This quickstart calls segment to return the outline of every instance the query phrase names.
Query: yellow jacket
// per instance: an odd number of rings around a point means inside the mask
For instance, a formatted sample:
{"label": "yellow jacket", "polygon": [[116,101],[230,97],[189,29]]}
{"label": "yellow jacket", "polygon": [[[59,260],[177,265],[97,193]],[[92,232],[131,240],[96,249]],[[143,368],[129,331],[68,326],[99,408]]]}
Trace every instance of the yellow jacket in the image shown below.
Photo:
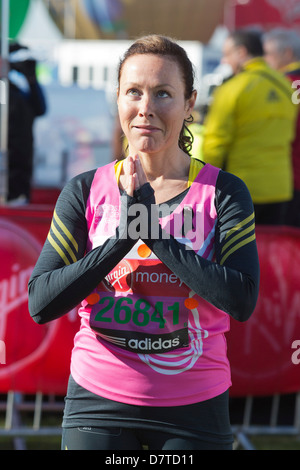
{"label": "yellow jacket", "polygon": [[203,125],[202,125],[198,123],[193,123],[189,125],[189,128],[193,135],[194,139],[191,152],[191,156],[194,158],[199,159],[203,159],[202,156],[203,135],[203,129],[204,131]]}
{"label": "yellow jacket", "polygon": [[254,203],[268,203],[284,201],[291,199],[293,190],[291,156],[291,144],[294,138],[297,112],[297,106],[293,104],[291,98],[294,91],[289,81],[279,73],[267,66],[264,60],[259,57],[246,63],[243,71],[226,82],[216,90],[211,107],[205,121],[203,144],[203,159],[208,162],[218,167],[223,168],[241,178],[247,185]]}

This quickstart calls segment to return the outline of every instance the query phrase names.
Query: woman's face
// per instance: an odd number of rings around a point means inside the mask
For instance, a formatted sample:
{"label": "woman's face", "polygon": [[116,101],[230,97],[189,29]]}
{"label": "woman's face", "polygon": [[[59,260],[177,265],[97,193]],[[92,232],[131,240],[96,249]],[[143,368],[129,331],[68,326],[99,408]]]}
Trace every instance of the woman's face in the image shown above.
{"label": "woman's face", "polygon": [[189,99],[185,100],[185,88],[180,69],[177,63],[169,57],[151,54],[141,54],[129,57],[123,65],[118,92],[118,104],[120,121],[123,131],[129,141],[129,150],[131,154],[140,152],[149,153],[155,153],[173,148],[178,148],[178,140],[184,119],[188,118],[193,108],[196,97],[196,93]]}

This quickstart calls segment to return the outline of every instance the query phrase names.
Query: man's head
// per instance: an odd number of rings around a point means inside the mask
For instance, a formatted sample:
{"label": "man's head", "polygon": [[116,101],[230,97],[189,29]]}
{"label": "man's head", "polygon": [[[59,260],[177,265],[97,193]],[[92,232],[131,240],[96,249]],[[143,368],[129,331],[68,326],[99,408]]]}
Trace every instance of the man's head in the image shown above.
{"label": "man's head", "polygon": [[300,36],[294,30],[290,30],[278,28],[273,30],[269,32],[264,35],[263,40],[264,54],[266,62],[274,69],[278,70],[282,69],[293,62],[300,61]]}
{"label": "man's head", "polygon": [[234,74],[239,73],[242,69],[245,63],[253,58],[263,56],[263,48],[261,38],[259,33],[251,31],[242,30],[236,31],[230,34],[225,41],[223,48],[223,55],[222,62],[230,65]]}
{"label": "man's head", "polygon": [[4,59],[1,55],[2,48],[1,47],[1,39],[0,42],[0,78],[6,78],[11,67],[10,61],[11,55],[12,54],[16,53],[21,50],[28,50],[27,46],[23,46],[20,44],[16,42],[12,43],[10,43],[8,47],[9,57],[8,59]]}

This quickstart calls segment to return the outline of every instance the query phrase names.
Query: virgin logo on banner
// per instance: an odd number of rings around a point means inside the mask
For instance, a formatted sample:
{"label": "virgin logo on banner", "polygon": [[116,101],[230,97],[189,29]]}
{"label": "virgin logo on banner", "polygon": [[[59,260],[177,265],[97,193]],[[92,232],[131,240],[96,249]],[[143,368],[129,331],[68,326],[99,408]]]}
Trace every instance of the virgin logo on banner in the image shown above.
{"label": "virgin logo on banner", "polygon": [[232,370],[233,387],[231,391],[232,395],[271,395],[275,393],[291,393],[300,390],[300,367],[293,358],[295,354],[295,347],[300,339],[300,230],[261,227],[257,227],[257,240],[261,274],[259,298],[255,311],[248,321],[241,324],[233,320],[231,322],[231,330],[227,336],[228,344],[228,352]]}
{"label": "virgin logo on banner", "polygon": [[[0,218],[0,338],[2,354],[0,364],[0,392],[5,392],[9,390],[17,390],[32,393],[43,391],[63,392],[68,375],[67,369],[70,361],[58,360],[59,354],[67,347],[66,355],[69,356],[72,338],[64,338],[64,323],[70,323],[67,318],[61,321],[55,321],[45,325],[37,325],[31,318],[28,311],[28,299],[27,286],[31,274],[42,247],[42,241],[37,240],[27,229],[4,218]],[[45,224],[45,229],[51,221],[47,220]],[[74,335],[74,331],[69,327],[70,333]]]}
{"label": "virgin logo on banner", "polygon": [[28,315],[27,302],[27,284],[37,257],[41,249],[41,244],[26,231],[6,220],[0,219],[0,254],[2,267],[1,267],[0,290],[0,340],[6,345],[7,355],[7,366],[0,369],[0,377],[11,374],[13,370],[16,371],[33,360],[33,356],[37,357],[44,348],[52,333],[54,326],[47,328],[33,328],[31,319]]}
{"label": "virgin logo on banner", "polygon": [[299,0],[251,0],[246,4],[236,5],[235,10],[235,27],[240,28],[250,26],[262,27],[265,31],[277,27],[283,27],[300,28],[300,4]]}

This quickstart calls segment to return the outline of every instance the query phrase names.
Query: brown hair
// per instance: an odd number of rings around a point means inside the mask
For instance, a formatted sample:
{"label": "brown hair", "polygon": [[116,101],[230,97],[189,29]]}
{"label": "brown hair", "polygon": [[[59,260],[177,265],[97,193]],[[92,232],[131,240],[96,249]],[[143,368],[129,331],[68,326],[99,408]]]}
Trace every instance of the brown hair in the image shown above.
{"label": "brown hair", "polygon": [[[120,84],[120,80],[124,63],[130,57],[139,54],[152,54],[169,56],[176,61],[181,71],[185,87],[185,99],[189,99],[191,97],[194,90],[194,73],[193,66],[184,49],[173,40],[167,37],[159,35],[148,35],[136,40],[128,49],[120,61],[118,71],[118,84]],[[178,145],[183,151],[189,155],[191,150],[194,138],[191,132],[186,125],[187,122],[192,122],[192,116],[190,116],[189,120],[184,120],[182,128],[179,137]]]}

